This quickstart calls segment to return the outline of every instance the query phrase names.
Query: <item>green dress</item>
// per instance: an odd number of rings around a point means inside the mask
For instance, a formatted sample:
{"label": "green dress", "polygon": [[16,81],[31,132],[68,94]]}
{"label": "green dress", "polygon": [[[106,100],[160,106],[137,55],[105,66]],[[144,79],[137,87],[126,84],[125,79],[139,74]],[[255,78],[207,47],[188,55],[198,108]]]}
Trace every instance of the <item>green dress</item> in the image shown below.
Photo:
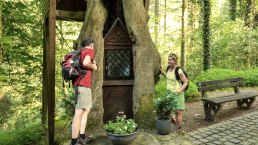
{"label": "green dress", "polygon": [[[176,79],[175,73],[175,69],[171,70],[173,71],[169,70],[168,71],[166,76],[167,78],[167,90],[170,91],[174,92],[178,92],[178,91],[181,86],[179,85],[181,85]],[[185,108],[185,101],[184,92],[178,94],[174,101],[176,102],[173,106],[173,110],[184,110]],[[178,70],[179,75],[184,72],[180,69]]]}

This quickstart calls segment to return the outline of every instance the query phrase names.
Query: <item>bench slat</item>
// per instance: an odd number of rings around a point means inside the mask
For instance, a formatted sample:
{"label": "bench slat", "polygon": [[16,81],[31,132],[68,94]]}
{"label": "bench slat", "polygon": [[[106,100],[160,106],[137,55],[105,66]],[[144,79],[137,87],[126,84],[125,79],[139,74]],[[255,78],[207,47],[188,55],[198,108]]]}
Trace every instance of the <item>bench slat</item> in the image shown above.
{"label": "bench slat", "polygon": [[243,82],[236,82],[232,83],[228,83],[220,84],[204,86],[198,88],[199,91],[209,91],[219,89],[231,87],[239,86],[243,85]]}
{"label": "bench slat", "polygon": [[209,85],[223,84],[226,83],[239,82],[243,82],[243,78],[241,77],[237,78],[232,78],[220,80],[214,80],[206,81],[198,82],[197,85],[199,87],[201,87]]}
{"label": "bench slat", "polygon": [[254,92],[249,92],[247,93],[239,93],[231,95],[220,97],[207,98],[203,98],[202,100],[212,102],[218,104],[216,103],[220,103],[227,102],[237,100],[250,98],[258,96],[258,93]]}

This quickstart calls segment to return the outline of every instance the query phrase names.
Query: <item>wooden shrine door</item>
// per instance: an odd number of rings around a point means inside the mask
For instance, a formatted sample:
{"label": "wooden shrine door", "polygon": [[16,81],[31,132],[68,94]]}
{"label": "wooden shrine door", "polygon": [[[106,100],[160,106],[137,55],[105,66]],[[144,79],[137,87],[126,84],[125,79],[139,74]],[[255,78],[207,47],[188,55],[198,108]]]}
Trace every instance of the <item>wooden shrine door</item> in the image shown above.
{"label": "wooden shrine door", "polygon": [[107,34],[104,39],[104,73],[103,92],[103,96],[104,116],[103,120],[105,124],[109,120],[114,120],[119,111],[123,111],[128,118],[133,118],[133,95],[132,97],[133,91],[134,79],[133,60],[132,43],[127,31],[127,30],[123,24],[120,19],[117,19]]}

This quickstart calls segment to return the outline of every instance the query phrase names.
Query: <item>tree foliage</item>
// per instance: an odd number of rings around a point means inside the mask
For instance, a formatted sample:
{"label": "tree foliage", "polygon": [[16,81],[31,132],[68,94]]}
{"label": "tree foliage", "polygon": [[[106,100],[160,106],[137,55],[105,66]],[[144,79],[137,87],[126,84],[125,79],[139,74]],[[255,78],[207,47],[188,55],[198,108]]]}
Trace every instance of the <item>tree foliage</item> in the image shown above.
{"label": "tree foliage", "polygon": [[[3,99],[10,102],[8,107],[11,108],[6,110],[1,111],[1,115],[0,116],[5,118],[8,121],[1,125],[1,128],[16,127],[26,127],[27,123],[25,122],[30,122],[32,120],[38,120],[38,117],[40,117],[40,113],[41,85],[41,80],[42,62],[41,64],[42,54],[41,48],[42,40],[42,34],[40,24],[41,26],[41,16],[40,9],[36,7],[39,5],[39,1],[20,1],[3,1],[2,5],[3,29],[3,36],[1,40],[3,44],[3,63],[1,63],[0,71],[1,89],[2,90],[0,97],[1,101]],[[1,116],[6,113],[9,115]],[[14,114],[8,114],[13,112]]]}

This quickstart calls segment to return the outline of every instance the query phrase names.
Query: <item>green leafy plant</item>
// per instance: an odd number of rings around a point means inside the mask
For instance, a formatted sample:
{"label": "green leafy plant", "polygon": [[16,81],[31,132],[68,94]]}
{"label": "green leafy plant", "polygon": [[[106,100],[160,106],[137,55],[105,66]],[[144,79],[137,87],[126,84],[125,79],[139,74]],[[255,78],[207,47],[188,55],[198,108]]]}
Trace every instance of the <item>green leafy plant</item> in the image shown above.
{"label": "green leafy plant", "polygon": [[104,130],[110,133],[115,134],[120,134],[122,135],[126,134],[130,134],[136,131],[137,131],[137,125],[133,119],[126,119],[125,117],[121,117],[117,116],[115,121],[109,121],[105,124],[103,128],[104,128]]}
{"label": "green leafy plant", "polygon": [[177,103],[174,100],[177,95],[176,94],[176,93],[170,91],[166,91],[166,93],[165,93],[160,97],[156,98],[153,100],[156,107],[156,110],[155,111],[157,115],[157,118],[161,120],[165,120],[170,118],[171,111],[173,110],[174,103]]}

